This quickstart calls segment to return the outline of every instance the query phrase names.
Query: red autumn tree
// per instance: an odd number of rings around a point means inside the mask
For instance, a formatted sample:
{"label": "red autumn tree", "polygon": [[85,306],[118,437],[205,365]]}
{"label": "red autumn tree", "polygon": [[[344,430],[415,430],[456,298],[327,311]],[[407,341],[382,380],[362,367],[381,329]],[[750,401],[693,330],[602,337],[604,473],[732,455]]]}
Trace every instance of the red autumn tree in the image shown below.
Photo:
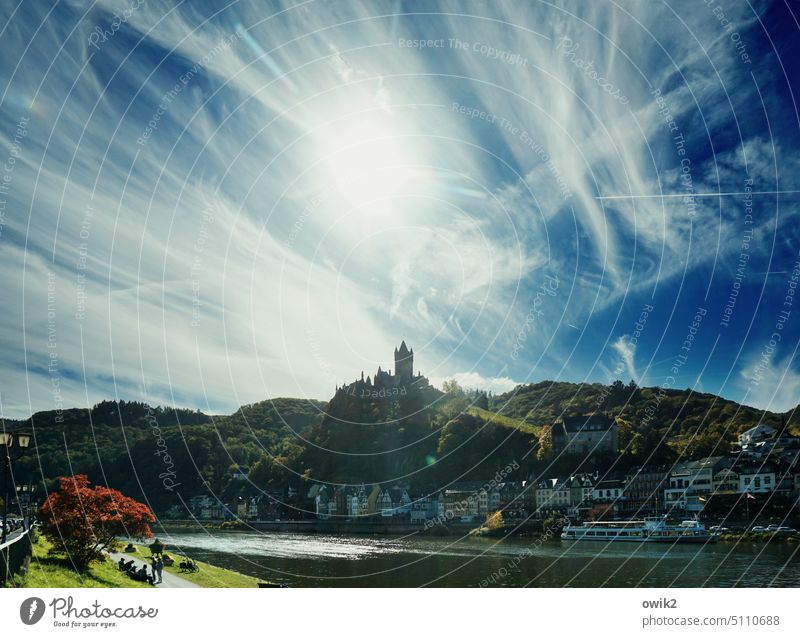
{"label": "red autumn tree", "polygon": [[613,517],[614,509],[612,504],[598,504],[589,511],[586,518],[591,521],[598,521]]}
{"label": "red autumn tree", "polygon": [[149,526],[155,519],[149,507],[113,489],[101,486],[91,487],[86,475],[59,478],[59,491],[51,493],[38,511],[43,533],[57,549],[66,552],[77,569],[85,569],[93,561],[104,560],[103,549],[115,549],[118,537],[122,535],[141,538],[153,537]]}

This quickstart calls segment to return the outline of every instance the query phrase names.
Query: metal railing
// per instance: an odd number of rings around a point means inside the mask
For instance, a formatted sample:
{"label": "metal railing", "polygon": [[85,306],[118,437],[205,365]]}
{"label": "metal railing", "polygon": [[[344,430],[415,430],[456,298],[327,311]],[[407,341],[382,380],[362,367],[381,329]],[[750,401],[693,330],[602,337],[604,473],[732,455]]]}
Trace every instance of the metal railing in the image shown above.
{"label": "metal railing", "polygon": [[29,565],[32,552],[30,529],[26,529],[13,538],[0,545],[0,587],[4,587],[10,578],[19,574],[24,574]]}

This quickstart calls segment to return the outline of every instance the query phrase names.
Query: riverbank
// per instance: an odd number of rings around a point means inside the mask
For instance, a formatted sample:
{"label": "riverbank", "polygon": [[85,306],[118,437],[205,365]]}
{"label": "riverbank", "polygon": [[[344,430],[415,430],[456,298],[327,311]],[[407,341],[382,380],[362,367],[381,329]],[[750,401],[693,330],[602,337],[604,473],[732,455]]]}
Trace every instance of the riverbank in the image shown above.
{"label": "riverbank", "polygon": [[[179,565],[183,557],[171,551],[168,545],[165,554],[170,555],[175,561],[174,565],[164,567],[164,571],[182,578],[200,587],[207,588],[257,588],[260,579],[234,571],[230,569],[215,566],[203,561],[192,559],[200,570],[191,573],[181,572]],[[151,553],[148,545],[135,544],[137,552],[132,554],[149,564]]]}
{"label": "riverbank", "polygon": [[744,532],[732,532],[724,533],[719,536],[719,540],[724,542],[728,541],[733,542],[757,542],[761,543],[772,542],[796,542],[800,541],[800,534],[766,533]]}
{"label": "riverbank", "polygon": [[17,584],[25,588],[150,588],[148,584],[132,580],[119,570],[115,564],[109,560],[98,563],[94,563],[85,571],[80,572],[75,569],[66,557],[50,554],[53,545],[44,538],[40,538],[33,544],[31,561],[27,574],[18,580]]}
{"label": "riverbank", "polygon": [[[376,520],[349,521],[311,520],[268,521],[247,521],[197,520],[186,519],[163,521],[160,526],[168,533],[174,530],[235,531],[253,531],[262,532],[331,535],[340,535],[431,536],[462,536],[482,527],[482,522],[475,521],[467,523],[450,521],[434,524],[414,524]],[[506,524],[505,534],[524,535],[536,535],[542,531],[542,520],[530,520],[517,524],[510,522]]]}
{"label": "riverbank", "polygon": [[[66,556],[51,555],[52,544],[44,538],[40,538],[33,545],[31,562],[26,575],[17,579],[16,585],[25,588],[153,588],[150,584],[133,580],[120,570],[113,559],[93,563],[84,571],[77,571]],[[209,588],[254,588],[258,586],[259,579],[228,569],[194,560],[201,570],[192,574],[181,573],[177,563],[170,567],[165,567],[165,572],[198,587]],[[150,551],[147,547],[139,545],[135,553],[124,555],[137,558],[149,564]]]}

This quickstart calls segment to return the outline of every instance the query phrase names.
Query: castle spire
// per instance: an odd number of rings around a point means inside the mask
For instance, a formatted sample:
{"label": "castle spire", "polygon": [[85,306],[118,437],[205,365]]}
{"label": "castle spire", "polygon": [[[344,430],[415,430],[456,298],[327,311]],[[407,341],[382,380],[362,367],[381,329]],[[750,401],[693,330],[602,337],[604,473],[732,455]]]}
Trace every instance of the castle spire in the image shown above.
{"label": "castle spire", "polygon": [[394,358],[395,360],[395,374],[398,378],[405,379],[410,381],[413,377],[413,351],[409,351],[404,339],[401,343],[400,348],[395,350]]}

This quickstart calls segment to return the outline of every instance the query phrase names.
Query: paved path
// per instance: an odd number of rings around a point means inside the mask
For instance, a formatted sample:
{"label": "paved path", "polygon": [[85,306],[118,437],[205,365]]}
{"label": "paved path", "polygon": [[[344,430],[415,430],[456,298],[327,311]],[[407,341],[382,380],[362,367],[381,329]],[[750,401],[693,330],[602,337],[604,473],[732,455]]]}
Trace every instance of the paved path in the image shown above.
{"label": "paved path", "polygon": [[[162,572],[163,582],[155,585],[157,587],[184,588],[197,588],[201,586],[177,575],[168,572],[165,568]],[[110,553],[110,557],[116,565],[121,557],[127,561],[133,560],[138,570],[144,563],[148,568],[148,573],[152,573],[151,564],[132,554],[124,553]]]}

